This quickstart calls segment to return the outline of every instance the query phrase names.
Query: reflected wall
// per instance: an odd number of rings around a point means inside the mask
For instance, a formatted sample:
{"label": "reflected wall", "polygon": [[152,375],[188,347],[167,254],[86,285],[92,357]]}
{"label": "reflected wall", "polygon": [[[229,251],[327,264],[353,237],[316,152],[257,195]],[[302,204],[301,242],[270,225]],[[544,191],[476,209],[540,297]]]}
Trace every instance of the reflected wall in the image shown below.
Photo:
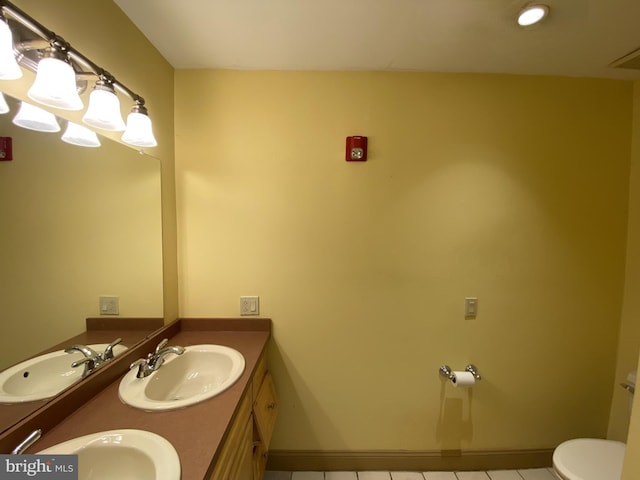
{"label": "reflected wall", "polygon": [[[109,71],[129,87],[143,96],[153,122],[154,133],[159,145],[147,153],[160,160],[163,258],[162,262],[164,287],[163,308],[165,321],[171,321],[178,316],[177,296],[176,223],[174,155],[174,91],[174,69],[112,0],[93,0],[89,2],[81,0],[14,0],[14,4],[58,34],[94,61]],[[1,81],[0,86],[4,91],[10,91],[18,98],[23,98],[20,92],[26,92],[25,84],[15,88],[15,81]],[[132,105],[121,96],[122,114],[127,114]],[[78,122],[83,112],[76,112]],[[30,79],[26,79],[26,86],[30,85]],[[72,113],[60,111],[60,115]]]}
{"label": "reflected wall", "polygon": [[10,123],[16,109],[13,101],[11,113],[0,116],[0,136],[13,138],[13,161],[0,161],[0,220],[3,224],[0,239],[0,336],[0,368],[4,368],[84,331],[86,317],[99,315],[99,296],[112,295],[120,298],[120,317],[163,317],[163,308],[160,164],[158,160],[104,138],[100,148],[81,148],[61,142],[59,133],[49,134],[21,129]]}

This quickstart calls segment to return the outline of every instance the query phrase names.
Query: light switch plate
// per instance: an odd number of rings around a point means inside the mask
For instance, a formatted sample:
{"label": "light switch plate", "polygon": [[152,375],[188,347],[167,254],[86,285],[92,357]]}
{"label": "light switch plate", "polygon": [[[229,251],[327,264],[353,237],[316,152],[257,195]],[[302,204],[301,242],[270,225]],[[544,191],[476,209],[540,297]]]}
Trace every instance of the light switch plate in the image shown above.
{"label": "light switch plate", "polygon": [[240,316],[256,315],[260,315],[259,300],[259,296],[240,296]]}
{"label": "light switch plate", "polygon": [[119,315],[119,297],[115,296],[99,296],[99,305],[100,315]]}

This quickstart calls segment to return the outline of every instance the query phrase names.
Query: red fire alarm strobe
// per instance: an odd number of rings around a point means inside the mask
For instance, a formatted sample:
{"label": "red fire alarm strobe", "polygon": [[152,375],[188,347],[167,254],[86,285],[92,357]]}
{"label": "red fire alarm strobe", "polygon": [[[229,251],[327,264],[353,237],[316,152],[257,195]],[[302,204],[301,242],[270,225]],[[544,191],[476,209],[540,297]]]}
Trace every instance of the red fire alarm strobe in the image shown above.
{"label": "red fire alarm strobe", "polygon": [[367,137],[361,136],[351,136],[346,138],[346,161],[367,161]]}
{"label": "red fire alarm strobe", "polygon": [[12,160],[12,137],[0,137],[0,161],[8,161]]}

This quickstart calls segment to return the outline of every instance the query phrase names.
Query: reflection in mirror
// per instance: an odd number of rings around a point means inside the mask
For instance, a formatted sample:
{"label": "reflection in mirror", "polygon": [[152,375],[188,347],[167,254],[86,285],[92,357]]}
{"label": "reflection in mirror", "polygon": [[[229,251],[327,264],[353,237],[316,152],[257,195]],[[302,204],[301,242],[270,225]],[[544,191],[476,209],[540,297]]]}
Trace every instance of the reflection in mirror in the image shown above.
{"label": "reflection in mirror", "polygon": [[[7,97],[10,112],[0,115],[0,136],[10,140],[12,158],[0,158],[0,265],[0,371],[84,332],[86,318],[99,316],[99,296],[119,297],[119,317],[163,317],[160,176],[160,161],[102,137],[100,148],[85,148],[65,143],[60,138],[66,127],[66,121],[58,120],[62,130],[57,133],[34,132],[13,125],[12,120],[18,110],[18,101]],[[0,139],[0,145],[8,146],[10,141]]]}

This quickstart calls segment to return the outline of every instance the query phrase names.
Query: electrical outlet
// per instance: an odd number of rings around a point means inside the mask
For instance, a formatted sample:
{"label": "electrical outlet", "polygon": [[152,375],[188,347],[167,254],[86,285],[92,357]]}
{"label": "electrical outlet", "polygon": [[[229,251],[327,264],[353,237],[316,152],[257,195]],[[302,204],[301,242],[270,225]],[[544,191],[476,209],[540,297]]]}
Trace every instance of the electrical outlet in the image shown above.
{"label": "electrical outlet", "polygon": [[100,315],[119,315],[119,297],[115,296],[100,296],[99,299],[99,303]]}
{"label": "electrical outlet", "polygon": [[259,306],[259,296],[240,296],[240,315],[244,316],[247,315],[259,315],[260,311]]}

